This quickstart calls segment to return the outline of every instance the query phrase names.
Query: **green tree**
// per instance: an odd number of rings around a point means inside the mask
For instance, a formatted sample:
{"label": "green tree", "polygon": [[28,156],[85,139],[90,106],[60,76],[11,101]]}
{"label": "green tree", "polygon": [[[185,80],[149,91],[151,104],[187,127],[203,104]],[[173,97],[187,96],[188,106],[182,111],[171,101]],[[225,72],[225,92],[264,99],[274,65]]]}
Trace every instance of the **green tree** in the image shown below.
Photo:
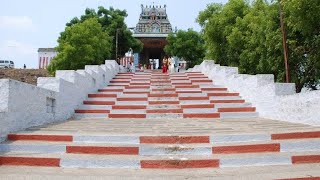
{"label": "green tree", "polygon": [[[274,74],[277,82],[284,82],[285,76],[282,42],[282,36],[280,28],[279,9],[279,1],[258,0],[254,0],[250,2],[243,0],[230,0],[227,4],[223,5],[219,4],[209,4],[205,10],[200,12],[197,20],[202,28],[206,47],[206,54],[207,58],[212,58],[222,65],[237,66],[241,73],[253,74],[270,73]],[[281,0],[284,11],[287,36],[287,41],[289,52],[289,59],[291,82],[296,82],[296,91],[300,92],[303,86],[308,86],[315,90],[320,78],[320,54],[319,50],[320,46],[320,22],[317,17],[320,17],[320,0]]]}
{"label": "green tree", "polygon": [[87,19],[95,17],[101,25],[103,29],[112,39],[112,44],[111,42],[112,50],[112,54],[109,58],[116,59],[116,36],[118,33],[118,55],[124,55],[131,47],[134,52],[142,52],[143,44],[138,40],[133,37],[131,31],[127,27],[124,20],[127,15],[126,11],[124,10],[115,9],[111,7],[107,9],[101,6],[99,6],[97,11],[94,9],[87,8],[84,15],[79,18],[77,17],[73,18],[70,22],[65,25],[70,26],[75,24],[83,22]]}
{"label": "green tree", "polygon": [[201,37],[200,33],[197,32],[191,29],[187,31],[180,30],[175,34],[171,33],[167,38],[167,40],[168,44],[166,45],[164,49],[167,54],[171,56],[177,56],[177,57],[185,59],[188,63],[190,67],[192,67],[196,64],[198,64],[202,62],[205,55],[204,41]]}
{"label": "green tree", "polygon": [[91,64],[96,65],[103,64],[106,57],[110,56],[111,52],[111,39],[106,32],[103,31],[101,26],[96,18],[88,18],[88,19],[80,23],[75,24],[71,26],[67,26],[65,30],[61,35],[58,40],[59,45],[55,48],[58,52],[58,54],[52,61],[48,69],[52,74],[57,70],[70,70],[83,69],[85,65],[89,65]]}

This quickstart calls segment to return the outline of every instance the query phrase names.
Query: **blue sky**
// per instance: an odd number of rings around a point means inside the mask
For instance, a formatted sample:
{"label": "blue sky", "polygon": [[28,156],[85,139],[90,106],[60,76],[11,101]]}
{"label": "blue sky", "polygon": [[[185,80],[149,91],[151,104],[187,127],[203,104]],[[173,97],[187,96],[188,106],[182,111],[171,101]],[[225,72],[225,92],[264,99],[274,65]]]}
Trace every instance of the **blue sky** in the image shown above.
{"label": "blue sky", "polygon": [[226,3],[227,0],[152,0],[66,0],[16,0],[0,0],[0,59],[9,59],[14,61],[17,68],[22,68],[24,63],[29,68],[37,68],[38,64],[37,48],[42,47],[56,47],[57,41],[60,32],[64,30],[66,22],[70,21],[73,17],[82,15],[87,7],[97,9],[98,6],[103,6],[107,8],[111,6],[118,9],[126,9],[128,14],[126,21],[128,27],[134,27],[138,21],[141,10],[141,4],[148,5],[162,5],[166,4],[169,19],[173,27],[177,26],[180,29],[185,29],[192,28],[196,30],[200,30],[200,26],[194,21],[200,11],[205,9],[207,4],[215,2],[218,3]]}

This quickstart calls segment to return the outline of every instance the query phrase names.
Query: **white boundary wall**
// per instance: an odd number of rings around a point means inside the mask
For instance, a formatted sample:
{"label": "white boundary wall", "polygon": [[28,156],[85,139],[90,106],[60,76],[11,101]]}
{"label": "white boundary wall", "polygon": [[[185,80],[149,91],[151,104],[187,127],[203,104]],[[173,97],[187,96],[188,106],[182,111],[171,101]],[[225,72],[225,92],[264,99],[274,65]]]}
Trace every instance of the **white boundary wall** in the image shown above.
{"label": "white boundary wall", "polygon": [[88,93],[97,91],[97,89],[107,86],[109,82],[119,71],[119,67],[115,60],[106,60],[104,65],[95,65],[85,66],[84,70],[72,71],[74,70],[58,71],[56,73],[56,77],[44,77],[38,78],[37,86],[32,85],[17,81],[8,79],[0,79],[0,142],[6,139],[7,134],[25,129],[34,126],[57,122],[64,121],[72,117],[76,108],[86,99]]}
{"label": "white boundary wall", "polygon": [[274,83],[274,76],[270,74],[262,74],[254,75],[238,74],[238,67],[232,67],[220,66],[219,64],[215,64],[213,60],[204,60],[201,65],[198,65],[187,71],[200,71],[212,79],[215,85],[222,85],[226,87],[231,91],[239,92],[240,94],[245,100],[251,102],[256,107],[260,117],[291,122],[307,124],[320,126],[320,91],[317,91],[295,94],[295,83]]}

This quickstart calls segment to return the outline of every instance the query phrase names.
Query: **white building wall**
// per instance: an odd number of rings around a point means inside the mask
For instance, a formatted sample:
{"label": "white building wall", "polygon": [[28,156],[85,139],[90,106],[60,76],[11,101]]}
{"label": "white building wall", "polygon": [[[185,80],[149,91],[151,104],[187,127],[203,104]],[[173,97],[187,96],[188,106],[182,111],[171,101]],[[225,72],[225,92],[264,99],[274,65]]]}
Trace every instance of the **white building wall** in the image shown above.
{"label": "white building wall", "polygon": [[46,69],[48,65],[49,65],[53,58],[57,56],[57,52],[38,52],[38,57],[39,69]]}
{"label": "white building wall", "polygon": [[7,134],[25,129],[34,126],[46,124],[55,122],[64,121],[72,117],[76,108],[80,105],[87,96],[88,93],[96,92],[100,88],[107,86],[109,82],[119,71],[119,67],[114,60],[106,60],[104,65],[96,66],[86,66],[85,70],[69,71],[56,71],[56,77],[39,77],[37,86],[32,85],[13,80],[5,79],[0,79],[0,142],[6,139]]}
{"label": "white building wall", "polygon": [[198,65],[187,71],[200,71],[212,79],[215,85],[221,85],[227,87],[230,91],[239,92],[242,97],[247,101],[252,103],[256,107],[260,117],[291,122],[308,124],[320,126],[320,91],[309,92],[305,93],[295,93],[295,83],[275,83],[273,74],[250,75],[238,73],[238,68],[232,67],[220,66],[219,64],[215,64],[213,60],[204,60],[201,65]]}

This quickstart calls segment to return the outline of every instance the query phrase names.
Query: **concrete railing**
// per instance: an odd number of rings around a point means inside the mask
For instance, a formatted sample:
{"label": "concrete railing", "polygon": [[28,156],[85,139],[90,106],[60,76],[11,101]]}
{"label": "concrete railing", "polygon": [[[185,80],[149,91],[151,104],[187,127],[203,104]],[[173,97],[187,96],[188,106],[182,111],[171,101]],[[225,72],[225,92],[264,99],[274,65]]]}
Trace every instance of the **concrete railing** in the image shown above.
{"label": "concrete railing", "polygon": [[109,82],[119,71],[118,64],[113,60],[106,60],[104,65],[94,65],[86,66],[84,70],[72,71],[74,70],[58,71],[56,73],[56,77],[42,77],[38,78],[37,86],[32,85],[17,81],[8,79],[4,79],[0,80],[0,142],[6,139],[8,133],[19,131],[31,127],[51,123],[64,121],[72,117],[76,108],[80,105],[87,96],[88,93],[97,91],[97,89],[105,87]]}
{"label": "concrete railing", "polygon": [[317,91],[295,94],[295,83],[275,83],[273,74],[262,74],[254,75],[238,74],[238,67],[232,67],[220,66],[219,64],[215,64],[213,60],[204,60],[201,65],[198,65],[187,71],[200,71],[212,79],[215,85],[221,85],[226,87],[231,91],[239,92],[242,97],[247,101],[252,103],[256,107],[260,117],[298,123],[301,123],[320,126],[320,91]]}

